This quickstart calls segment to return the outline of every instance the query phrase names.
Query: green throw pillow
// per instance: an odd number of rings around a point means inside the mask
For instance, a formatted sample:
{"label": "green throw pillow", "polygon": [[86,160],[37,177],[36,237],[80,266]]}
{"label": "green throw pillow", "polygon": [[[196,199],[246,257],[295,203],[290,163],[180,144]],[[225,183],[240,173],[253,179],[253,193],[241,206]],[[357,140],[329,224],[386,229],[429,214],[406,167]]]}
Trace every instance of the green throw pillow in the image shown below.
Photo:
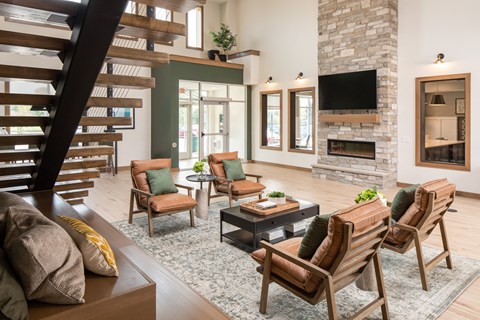
{"label": "green throw pillow", "polygon": [[315,216],[308,228],[304,236],[299,249],[298,254],[299,258],[307,259],[311,258],[315,253],[317,249],[326,237],[328,233],[328,225],[330,217],[335,213],[331,213],[331,214]]}
{"label": "green throw pillow", "polygon": [[234,181],[239,180],[243,180],[247,179],[243,171],[241,161],[240,159],[237,159],[233,160],[222,160],[223,165],[226,173],[227,179],[234,180]]}
{"label": "green throw pillow", "polygon": [[163,194],[174,193],[178,192],[174,182],[171,176],[170,168],[164,168],[157,170],[148,170],[146,171],[148,182],[150,186],[150,192],[156,195]]}
{"label": "green throw pillow", "polygon": [[396,195],[391,205],[391,211],[392,219],[398,221],[415,200],[415,194],[417,187],[418,189],[419,184],[414,185],[400,189]]}

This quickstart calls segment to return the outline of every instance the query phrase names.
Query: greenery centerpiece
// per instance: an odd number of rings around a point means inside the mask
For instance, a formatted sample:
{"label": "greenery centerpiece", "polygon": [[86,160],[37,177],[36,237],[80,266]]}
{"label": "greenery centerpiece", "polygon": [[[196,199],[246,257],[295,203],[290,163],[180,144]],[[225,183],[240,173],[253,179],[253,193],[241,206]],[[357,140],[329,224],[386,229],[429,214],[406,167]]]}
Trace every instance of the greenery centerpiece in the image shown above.
{"label": "greenery centerpiece", "polygon": [[206,170],[205,166],[207,161],[207,159],[205,158],[201,160],[195,162],[192,169],[197,175],[199,178],[203,178],[205,173],[204,170]]}
{"label": "greenery centerpiece", "polygon": [[220,30],[216,33],[211,30],[210,34],[215,45],[221,49],[224,55],[218,55],[222,61],[226,61],[228,52],[235,46],[237,45],[236,39],[238,35],[233,35],[228,25],[221,23]]}
{"label": "greenery centerpiece", "polygon": [[381,200],[384,205],[387,205],[387,201],[386,196],[382,193],[378,192],[376,187],[374,186],[370,188],[363,191],[359,193],[355,199],[355,203],[359,203],[371,200],[377,197]]}
{"label": "greenery centerpiece", "polygon": [[274,202],[278,204],[285,204],[286,202],[286,198],[285,193],[277,191],[273,191],[267,194],[268,200]]}

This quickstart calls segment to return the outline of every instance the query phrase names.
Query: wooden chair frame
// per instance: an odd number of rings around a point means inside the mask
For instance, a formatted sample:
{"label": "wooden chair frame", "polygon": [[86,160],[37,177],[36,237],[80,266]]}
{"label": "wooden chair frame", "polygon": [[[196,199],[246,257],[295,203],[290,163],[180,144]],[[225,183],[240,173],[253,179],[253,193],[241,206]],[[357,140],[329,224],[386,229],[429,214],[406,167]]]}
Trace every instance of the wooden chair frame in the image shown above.
{"label": "wooden chair frame", "polygon": [[[232,192],[232,184],[235,180],[227,179],[217,178],[217,182],[228,185],[228,192],[224,192],[220,191],[214,185],[214,189],[216,194],[214,195],[211,194],[212,189],[213,181],[210,181],[208,187],[208,205],[210,205],[211,198],[213,198],[225,196],[229,198],[229,206],[232,207],[233,205],[233,200],[238,200],[242,198],[245,198],[259,195],[258,196],[259,199],[262,199],[263,190],[258,192],[251,193],[242,195],[234,195]],[[256,178],[256,182],[260,183],[260,179],[264,176],[244,173],[246,177],[251,177]]]}
{"label": "wooden chair frame", "polygon": [[[269,283],[274,282],[311,304],[316,304],[325,298],[327,303],[328,314],[330,320],[338,319],[336,308],[335,293],[360,277],[368,263],[373,260],[379,297],[358,311],[351,319],[362,319],[380,306],[383,320],[389,319],[389,313],[381,262],[379,255],[379,249],[388,232],[390,217],[383,219],[384,223],[361,235],[352,238],[353,228],[352,223],[346,223],[343,230],[344,234],[342,245],[339,254],[330,270],[325,270],[298,257],[279,250],[274,246],[264,241],[260,241],[260,246],[266,250],[264,265],[257,270],[263,274],[260,304],[260,313],[266,313]],[[316,291],[312,293],[308,293],[293,285],[277,275],[271,272],[273,253],[305,269],[323,280]],[[355,259],[362,256],[363,260],[355,261]]]}
{"label": "wooden chair frame", "polygon": [[[454,195],[451,197],[436,199],[436,193],[432,191],[428,195],[429,198],[426,212],[416,227],[397,223],[394,226],[409,233],[411,235],[403,245],[397,245],[386,242],[381,245],[385,248],[401,254],[405,253],[415,246],[421,281],[423,290],[428,291],[429,287],[427,279],[427,272],[442,261],[445,258],[448,270],[453,268],[450,250],[447,237],[445,223],[443,219],[445,214],[450,206],[454,199]],[[430,261],[425,262],[423,251],[421,243],[428,238],[435,228],[439,224],[443,247],[444,250]]]}
{"label": "wooden chair frame", "polygon": [[[185,209],[161,213],[152,211],[151,205],[152,199],[155,195],[135,188],[131,188],[130,200],[129,219],[128,221],[131,225],[133,218],[133,214],[143,212],[147,213],[148,217],[149,236],[153,238],[153,218],[166,215],[170,215],[175,213],[187,211]],[[176,187],[186,189],[190,198],[192,195],[192,191],[194,188],[178,184],[175,184]],[[190,215],[190,223],[191,227],[195,227],[194,216],[193,209],[196,207],[192,207],[189,211]],[[141,206],[139,196],[147,196],[147,207]],[[137,204],[137,210],[134,210],[134,198]]]}

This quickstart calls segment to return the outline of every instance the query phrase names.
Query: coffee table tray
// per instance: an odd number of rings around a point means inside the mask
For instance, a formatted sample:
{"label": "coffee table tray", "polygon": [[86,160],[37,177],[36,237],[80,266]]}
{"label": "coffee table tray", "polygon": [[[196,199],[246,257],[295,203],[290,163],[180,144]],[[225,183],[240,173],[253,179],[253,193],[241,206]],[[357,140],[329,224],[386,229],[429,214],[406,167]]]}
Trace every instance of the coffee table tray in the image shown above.
{"label": "coffee table tray", "polygon": [[295,200],[288,199],[286,200],[286,204],[277,204],[277,206],[273,208],[265,209],[261,209],[254,206],[258,203],[266,201],[269,200],[265,198],[263,199],[257,200],[244,203],[240,204],[241,211],[242,210],[243,210],[259,215],[267,215],[271,214],[299,208],[300,206],[299,202]]}

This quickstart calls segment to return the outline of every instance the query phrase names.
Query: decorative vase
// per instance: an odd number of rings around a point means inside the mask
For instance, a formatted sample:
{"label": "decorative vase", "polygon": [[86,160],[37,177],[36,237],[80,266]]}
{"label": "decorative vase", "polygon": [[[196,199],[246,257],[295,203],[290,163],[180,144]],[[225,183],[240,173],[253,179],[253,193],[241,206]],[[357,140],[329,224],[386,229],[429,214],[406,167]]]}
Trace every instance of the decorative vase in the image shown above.
{"label": "decorative vase", "polygon": [[268,201],[275,202],[273,203],[280,204],[286,204],[286,197],[280,197],[282,198],[276,197],[268,197]]}
{"label": "decorative vase", "polygon": [[220,59],[220,61],[225,62],[227,61],[227,55],[225,54],[218,54],[218,55]]}
{"label": "decorative vase", "polygon": [[202,171],[197,173],[197,178],[200,179],[204,179],[205,177],[205,173]]}
{"label": "decorative vase", "polygon": [[210,50],[208,51],[207,52],[208,58],[211,60],[215,60],[215,55],[220,53],[220,51],[218,50]]}

